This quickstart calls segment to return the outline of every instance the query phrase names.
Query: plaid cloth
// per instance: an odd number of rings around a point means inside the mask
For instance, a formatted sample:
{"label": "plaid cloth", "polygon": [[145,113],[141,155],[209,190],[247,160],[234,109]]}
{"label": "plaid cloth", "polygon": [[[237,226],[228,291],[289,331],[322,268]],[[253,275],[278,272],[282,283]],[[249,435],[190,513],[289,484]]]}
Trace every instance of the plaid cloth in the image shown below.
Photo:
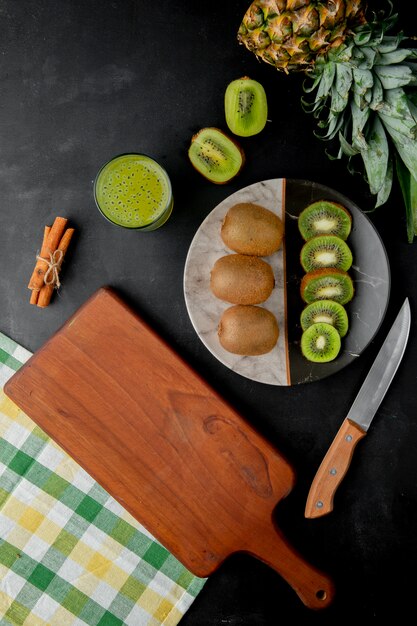
{"label": "plaid cloth", "polygon": [[0,626],[83,626],[117,626],[121,625],[144,626],[176,626],[207,580],[195,577],[158,542],[72,459],[3,394],[4,382],[32,355],[0,332]]}

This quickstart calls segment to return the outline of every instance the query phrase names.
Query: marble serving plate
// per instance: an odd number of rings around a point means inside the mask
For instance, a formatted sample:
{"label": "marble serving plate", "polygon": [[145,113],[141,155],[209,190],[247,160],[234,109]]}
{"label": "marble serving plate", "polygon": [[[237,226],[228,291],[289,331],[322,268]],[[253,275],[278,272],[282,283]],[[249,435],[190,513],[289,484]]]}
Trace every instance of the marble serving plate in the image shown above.
{"label": "marble serving plate", "polygon": [[[388,258],[382,240],[369,218],[349,199],[331,188],[306,180],[277,178],[262,181],[241,189],[226,198],[212,210],[199,227],[192,241],[187,255],[184,272],[184,296],[189,317],[200,339],[211,353],[224,365],[240,375],[261,383],[284,386],[310,382],[324,378],[340,370],[359,356],[375,336],[385,316],[390,292],[390,272]],[[235,355],[224,350],[218,341],[217,326],[223,311],[231,305],[215,297],[210,290],[210,272],[216,260],[223,255],[234,253],[223,244],[220,234],[222,221],[229,208],[239,202],[254,202],[274,211],[285,223],[285,235],[282,249],[265,259],[274,268],[275,286],[271,295],[262,305],[275,314],[280,330],[279,339],[274,349],[266,355],[252,357]],[[329,363],[318,364],[309,362],[302,356],[300,348],[301,329],[300,314],[304,304],[300,295],[300,282],[304,272],[300,264],[299,256],[303,241],[297,227],[298,215],[307,204],[320,199],[332,200],[343,204],[351,213],[353,220],[351,233],[347,241],[352,250],[353,264],[349,272],[354,283],[355,294],[351,302],[346,305],[350,325],[348,333],[342,340],[342,348],[337,358]]]}

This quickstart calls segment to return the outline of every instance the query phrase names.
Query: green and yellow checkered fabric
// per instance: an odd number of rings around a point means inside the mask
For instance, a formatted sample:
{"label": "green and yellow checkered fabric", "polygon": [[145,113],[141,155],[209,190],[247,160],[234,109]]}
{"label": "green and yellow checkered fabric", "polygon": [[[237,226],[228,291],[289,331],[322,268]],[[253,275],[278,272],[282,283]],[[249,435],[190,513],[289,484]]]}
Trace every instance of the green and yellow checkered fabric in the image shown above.
{"label": "green and yellow checkered fabric", "polygon": [[2,393],[4,383],[30,356],[29,352],[0,332],[0,626],[81,626],[85,624],[93,626],[176,626],[207,580],[195,577],[159,543],[97,483],[14,404]]}

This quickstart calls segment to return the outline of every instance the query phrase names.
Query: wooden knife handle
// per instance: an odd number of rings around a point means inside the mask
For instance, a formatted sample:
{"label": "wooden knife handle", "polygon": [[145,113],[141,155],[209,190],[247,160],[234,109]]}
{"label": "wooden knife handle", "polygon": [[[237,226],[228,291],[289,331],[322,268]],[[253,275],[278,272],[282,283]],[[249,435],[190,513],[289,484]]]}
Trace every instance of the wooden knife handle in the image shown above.
{"label": "wooden knife handle", "polygon": [[366,434],[357,424],[351,421],[346,418],[343,422],[315,475],[307,499],[305,513],[305,518],[316,518],[327,514],[333,510],[333,501],[336,490],[345,476],[350,464],[356,445]]}
{"label": "wooden knife handle", "polygon": [[335,590],[332,580],[325,574],[307,562],[286,539],[277,526],[272,521],[252,536],[252,546],[243,550],[265,563],[276,571],[294,590],[304,604],[309,608],[315,610],[327,608],[334,598]]}

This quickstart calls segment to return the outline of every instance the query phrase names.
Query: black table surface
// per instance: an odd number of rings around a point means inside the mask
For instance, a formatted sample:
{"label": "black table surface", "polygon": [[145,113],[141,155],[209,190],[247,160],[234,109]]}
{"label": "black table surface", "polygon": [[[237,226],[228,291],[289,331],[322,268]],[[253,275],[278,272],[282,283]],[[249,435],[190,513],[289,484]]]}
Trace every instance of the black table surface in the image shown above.
{"label": "black table surface", "polygon": [[[328,159],[324,143],[314,136],[315,120],[301,108],[302,75],[284,75],[258,60],[236,41],[236,32],[249,2],[238,0],[202,2],[160,0],[156,3],[131,0],[4,0],[0,4],[1,57],[0,134],[0,286],[0,331],[32,351],[37,350],[95,290],[104,285],[114,286],[196,370],[289,459],[297,474],[296,487],[275,511],[280,529],[305,558],[334,578],[337,593],[331,608],[317,612],[306,608],[286,582],[267,566],[246,554],[233,555],[213,574],[181,622],[181,626],[340,624],[359,618],[378,625],[386,616],[414,614],[415,564],[417,557],[417,421],[416,369],[417,243],[407,243],[403,201],[396,185],[387,204],[368,214],[386,246],[392,274],[391,294],[383,325],[359,359],[324,381],[289,387],[277,387],[251,381],[227,369],[207,350],[194,331],[186,310],[183,289],[184,264],[191,240],[204,218],[222,199],[242,187],[272,177],[302,178],[325,184],[350,197],[363,211],[373,210],[374,202],[362,177],[348,172],[345,161]],[[368,371],[405,297],[409,297],[413,321],[406,354],[366,438],[360,443],[350,469],[335,498],[333,513],[316,520],[304,519],[305,500],[315,472]],[[131,151],[143,152],[155,157],[167,170],[172,180],[175,200],[172,217],[162,228],[149,234],[129,231],[111,225],[96,210],[91,189],[99,167],[113,155]],[[246,74],[264,84],[268,99],[270,120],[261,134],[241,141],[248,159],[240,175],[227,185],[213,185],[193,169],[186,154],[192,134],[207,125],[225,129],[223,98],[227,83]],[[77,231],[63,269],[61,289],[46,310],[31,306],[27,287],[43,228],[57,215],[66,216]],[[416,9],[396,1],[404,29],[415,23]]]}

